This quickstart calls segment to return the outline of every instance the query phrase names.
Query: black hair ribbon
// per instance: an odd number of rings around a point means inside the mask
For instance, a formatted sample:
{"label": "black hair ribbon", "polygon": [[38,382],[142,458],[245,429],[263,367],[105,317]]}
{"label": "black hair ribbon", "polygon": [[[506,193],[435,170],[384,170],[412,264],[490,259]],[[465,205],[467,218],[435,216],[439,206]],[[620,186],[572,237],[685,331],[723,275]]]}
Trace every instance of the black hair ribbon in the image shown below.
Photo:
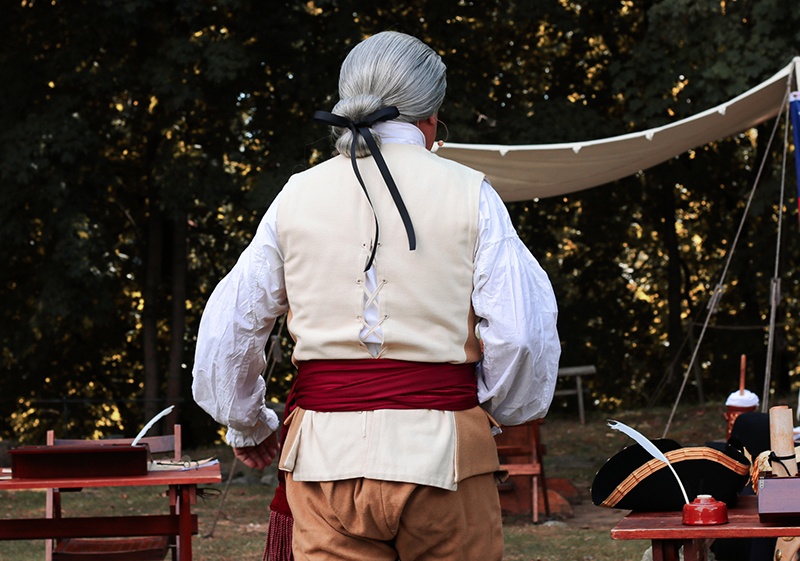
{"label": "black hair ribbon", "polygon": [[356,122],[350,120],[344,117],[325,111],[315,111],[314,120],[333,126],[347,128],[352,132],[353,138],[350,152],[351,162],[356,176],[371,207],[375,221],[375,239],[372,244],[371,253],[367,261],[364,271],[369,270],[374,260],[378,243],[379,230],[377,214],[357,165],[357,159],[355,154],[358,134],[363,137],[379,169],[404,224],[409,244],[409,250],[413,251],[416,247],[416,240],[413,225],[403,200],[376,142],[369,129],[373,125],[378,122],[390,120],[399,116],[399,110],[393,106],[389,106],[376,111]]}

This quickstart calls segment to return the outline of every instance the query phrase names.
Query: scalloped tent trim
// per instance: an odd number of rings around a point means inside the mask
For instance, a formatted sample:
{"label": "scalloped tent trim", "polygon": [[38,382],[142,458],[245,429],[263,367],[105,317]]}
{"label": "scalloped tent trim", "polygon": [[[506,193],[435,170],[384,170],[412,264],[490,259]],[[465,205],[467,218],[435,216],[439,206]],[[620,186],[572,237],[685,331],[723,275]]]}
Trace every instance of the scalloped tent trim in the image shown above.
{"label": "scalloped tent trim", "polygon": [[483,172],[503,199],[509,202],[562,195],[605,184],[649,168],[692,149],[749,129],[775,116],[783,108],[788,90],[800,84],[800,57],[795,57],[788,65],[766,81],[727,102],[680,121],[640,132],[602,139],[558,144],[524,145],[489,145],[449,143],[434,149],[440,156],[456,161]]}

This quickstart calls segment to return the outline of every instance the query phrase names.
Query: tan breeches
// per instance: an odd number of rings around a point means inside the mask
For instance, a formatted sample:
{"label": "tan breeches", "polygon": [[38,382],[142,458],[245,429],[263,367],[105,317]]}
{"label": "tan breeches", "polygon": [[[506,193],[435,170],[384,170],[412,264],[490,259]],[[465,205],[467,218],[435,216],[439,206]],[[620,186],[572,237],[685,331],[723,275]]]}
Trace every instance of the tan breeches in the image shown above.
{"label": "tan breeches", "polygon": [[494,474],[477,475],[460,482],[456,492],[428,486],[359,478],[332,482],[296,482],[286,473],[287,493],[294,518],[293,539],[293,552],[296,561],[342,560],[347,561],[501,561],[503,544],[499,498]]}

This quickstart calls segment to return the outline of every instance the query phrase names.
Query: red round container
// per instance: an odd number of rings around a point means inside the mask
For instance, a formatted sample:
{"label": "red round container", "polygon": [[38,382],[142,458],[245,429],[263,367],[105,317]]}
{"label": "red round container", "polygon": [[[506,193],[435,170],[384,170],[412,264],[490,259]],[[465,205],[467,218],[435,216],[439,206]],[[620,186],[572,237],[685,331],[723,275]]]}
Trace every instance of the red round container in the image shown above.
{"label": "red round container", "polygon": [[686,504],[683,507],[682,521],[684,525],[713,525],[724,524],[728,522],[727,506],[724,502],[718,501],[709,495],[698,495],[692,503]]}

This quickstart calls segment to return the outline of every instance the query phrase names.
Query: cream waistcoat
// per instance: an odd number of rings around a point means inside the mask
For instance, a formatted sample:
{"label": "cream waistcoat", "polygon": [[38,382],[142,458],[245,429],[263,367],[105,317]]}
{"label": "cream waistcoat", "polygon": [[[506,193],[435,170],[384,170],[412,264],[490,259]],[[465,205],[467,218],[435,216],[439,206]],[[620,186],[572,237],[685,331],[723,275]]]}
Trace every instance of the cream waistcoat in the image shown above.
{"label": "cream waistcoat", "polygon": [[[381,149],[413,222],[418,247],[411,252],[398,211],[372,158],[357,161],[379,220],[379,242],[375,261],[378,283],[379,322],[384,342],[379,357],[424,362],[474,362],[480,355],[471,303],[474,252],[477,234],[479,195],[483,174],[437,157],[418,145],[387,144]],[[282,193],[278,216],[278,231],[284,258],[284,275],[291,314],[288,326],[296,341],[294,360],[331,359],[373,359],[358,335],[362,329],[365,297],[364,270],[374,234],[373,213],[346,157],[338,157],[292,178]],[[489,421],[479,408],[464,413],[423,410],[386,410],[344,413],[300,412],[292,418],[279,468],[292,472],[295,481],[326,481],[360,477],[432,485],[452,491],[463,478],[499,469]]]}
{"label": "cream waistcoat", "polygon": [[[427,362],[470,362],[479,359],[479,345],[474,336],[474,320],[471,313],[473,258],[477,234],[479,195],[483,174],[436,156],[418,145],[386,144],[381,150],[410,214],[416,234],[417,248],[410,252],[403,223],[372,157],[357,160],[378,218],[380,231],[375,263],[378,281],[379,320],[385,342],[380,357]],[[339,156],[291,178],[282,194],[278,215],[278,231],[284,258],[284,272],[290,311],[289,329],[296,341],[294,360],[372,358],[358,336],[363,324],[364,298],[364,270],[374,233],[374,220],[370,206],[355,176],[349,158]]]}

